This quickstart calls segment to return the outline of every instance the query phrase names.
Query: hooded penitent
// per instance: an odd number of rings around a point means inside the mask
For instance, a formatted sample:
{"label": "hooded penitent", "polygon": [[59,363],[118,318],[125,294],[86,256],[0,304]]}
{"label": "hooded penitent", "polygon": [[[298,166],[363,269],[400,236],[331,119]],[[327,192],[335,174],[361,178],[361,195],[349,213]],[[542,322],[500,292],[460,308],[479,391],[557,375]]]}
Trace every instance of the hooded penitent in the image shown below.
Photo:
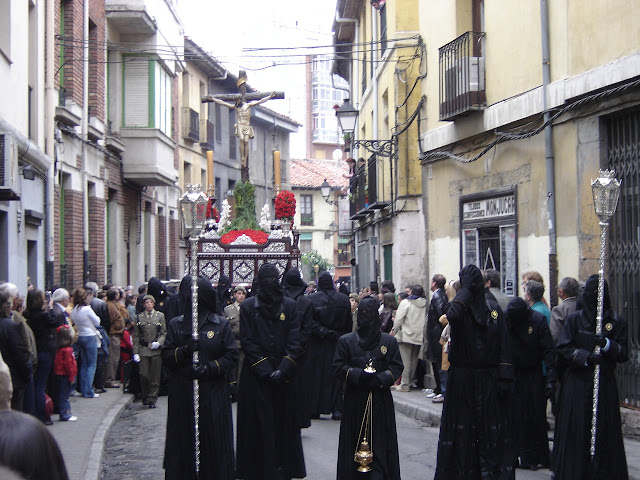
{"label": "hooded penitent", "polygon": [[260,268],[258,272],[257,283],[257,295],[259,302],[258,310],[265,318],[272,319],[278,315],[278,308],[282,302],[283,292],[279,282],[279,273],[275,265],[268,263],[264,263]]}
{"label": "hooded penitent", "polygon": [[147,293],[152,296],[156,299],[156,303],[159,303],[163,301],[167,294],[165,287],[161,280],[156,277],[149,278]]}
{"label": "hooded penitent", "polygon": [[361,348],[365,350],[369,350],[375,347],[379,343],[381,334],[380,325],[380,320],[378,312],[378,305],[376,300],[370,297],[365,297],[360,303],[358,307],[357,320],[357,329],[358,343]]}
{"label": "hooded penitent", "polygon": [[[216,292],[209,279],[198,277],[198,308],[199,324],[202,325],[202,322],[205,316],[210,313],[216,314]],[[185,318],[191,318],[192,306],[191,276],[187,280],[186,276],[183,280],[185,289],[186,289],[184,308],[184,314]],[[181,289],[183,286],[181,282]]]}
{"label": "hooded penitent", "polygon": [[298,298],[300,295],[304,295],[307,285],[301,278],[300,273],[298,269],[294,267],[290,269],[284,274],[281,285],[285,295],[289,298],[294,299]]}

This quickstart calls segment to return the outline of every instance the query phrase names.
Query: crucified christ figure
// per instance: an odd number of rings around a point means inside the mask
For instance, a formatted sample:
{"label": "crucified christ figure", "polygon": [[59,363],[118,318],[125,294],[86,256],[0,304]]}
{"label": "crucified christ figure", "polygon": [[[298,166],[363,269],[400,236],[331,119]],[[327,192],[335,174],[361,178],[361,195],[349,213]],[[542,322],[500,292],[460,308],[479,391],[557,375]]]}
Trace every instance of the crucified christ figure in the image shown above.
{"label": "crucified christ figure", "polygon": [[[275,97],[284,97],[282,93],[274,92],[267,94],[259,92],[247,95],[246,92],[246,73],[241,70],[237,83],[240,93],[239,95],[234,95],[235,103],[230,103],[219,97],[229,97],[222,95],[210,95],[203,97],[203,101],[213,102],[224,106],[236,110],[237,122],[234,126],[236,136],[239,140],[239,147],[241,159],[241,178],[244,182],[249,180],[249,142],[254,136],[254,132],[253,128],[250,124],[250,118],[251,108],[267,101]],[[253,97],[252,101],[247,101],[248,97]]]}

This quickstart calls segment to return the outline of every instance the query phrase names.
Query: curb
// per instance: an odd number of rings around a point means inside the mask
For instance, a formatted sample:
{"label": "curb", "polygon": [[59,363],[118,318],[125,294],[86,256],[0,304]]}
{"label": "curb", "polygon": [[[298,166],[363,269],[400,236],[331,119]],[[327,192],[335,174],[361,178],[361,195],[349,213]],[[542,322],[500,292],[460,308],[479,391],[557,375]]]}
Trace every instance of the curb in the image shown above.
{"label": "curb", "polygon": [[436,411],[424,407],[420,404],[416,402],[411,402],[409,398],[400,398],[394,394],[393,398],[396,412],[415,420],[419,422],[426,427],[439,427],[441,419],[441,407]]}
{"label": "curb", "polygon": [[127,405],[133,402],[134,396],[130,394],[125,394],[116,402],[103,419],[100,425],[97,429],[92,441],[88,459],[87,458],[86,469],[83,480],[99,480],[104,449],[104,443],[112,424],[116,418],[125,409]]}

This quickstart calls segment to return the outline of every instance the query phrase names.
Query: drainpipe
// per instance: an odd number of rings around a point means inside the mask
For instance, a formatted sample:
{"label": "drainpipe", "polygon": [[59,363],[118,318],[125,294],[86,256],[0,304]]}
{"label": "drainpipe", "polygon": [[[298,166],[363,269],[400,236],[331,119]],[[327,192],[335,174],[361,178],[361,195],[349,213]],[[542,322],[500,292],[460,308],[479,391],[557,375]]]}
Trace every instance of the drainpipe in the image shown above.
{"label": "drainpipe", "polygon": [[48,0],[46,4],[45,27],[45,153],[50,157],[45,178],[45,246],[45,289],[49,290],[54,283],[54,187],[55,165],[57,158],[57,143],[55,139],[55,128],[54,117],[56,97],[54,86],[54,2]]}
{"label": "drainpipe", "polygon": [[170,280],[170,228],[169,221],[170,223],[169,197],[169,188],[168,185],[165,189],[165,206],[164,210],[165,214],[165,257],[166,261],[165,268],[165,276],[166,280]]}
{"label": "drainpipe", "polygon": [[[550,307],[557,305],[558,264],[557,258],[555,200],[555,163],[553,149],[552,124],[548,123],[544,130],[545,144],[546,172],[547,198],[548,220],[549,250],[549,277]],[[550,58],[548,0],[541,0],[540,4],[541,12],[542,67],[543,73],[543,99],[544,121],[548,122],[550,118],[550,114],[548,110],[548,86],[550,82]]]}
{"label": "drainpipe", "polygon": [[83,4],[84,14],[83,39],[84,37],[83,54],[83,110],[81,126],[82,154],[82,158],[83,170],[82,174],[83,216],[83,286],[89,281],[89,218],[88,195],[88,176],[87,172],[88,168],[87,148],[88,132],[88,117],[89,113],[88,104],[89,60],[89,0],[84,0]]}
{"label": "drainpipe", "polygon": [[[373,134],[375,139],[379,139],[380,135],[379,132],[378,118],[379,110],[378,87],[377,75],[378,59],[375,53],[371,51],[371,57],[373,73],[372,81],[373,115]],[[374,276],[379,286],[381,282],[380,253],[380,223],[375,221],[374,234],[377,239],[376,241],[378,248],[373,247],[374,267]],[[378,27],[376,17],[378,11],[373,7],[371,7],[372,21],[372,37],[374,40],[378,39]],[[376,171],[377,167],[378,158],[376,155]],[[368,170],[368,158],[366,165]]]}

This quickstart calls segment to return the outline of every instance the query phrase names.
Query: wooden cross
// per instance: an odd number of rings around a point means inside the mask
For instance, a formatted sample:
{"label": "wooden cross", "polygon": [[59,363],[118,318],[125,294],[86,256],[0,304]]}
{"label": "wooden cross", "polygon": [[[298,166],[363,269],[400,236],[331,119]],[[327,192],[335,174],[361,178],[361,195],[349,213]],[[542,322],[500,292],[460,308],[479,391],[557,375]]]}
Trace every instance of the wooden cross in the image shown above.
{"label": "wooden cross", "polygon": [[258,105],[272,99],[285,99],[285,92],[258,92],[246,93],[246,86],[247,77],[245,71],[241,69],[236,83],[239,91],[237,94],[226,94],[206,95],[201,98],[201,103],[206,103],[213,102],[236,110],[237,122],[234,126],[236,135],[240,141],[241,169],[241,177],[242,181],[249,181],[249,142],[254,136],[254,131],[250,124],[250,113],[251,107]]}

